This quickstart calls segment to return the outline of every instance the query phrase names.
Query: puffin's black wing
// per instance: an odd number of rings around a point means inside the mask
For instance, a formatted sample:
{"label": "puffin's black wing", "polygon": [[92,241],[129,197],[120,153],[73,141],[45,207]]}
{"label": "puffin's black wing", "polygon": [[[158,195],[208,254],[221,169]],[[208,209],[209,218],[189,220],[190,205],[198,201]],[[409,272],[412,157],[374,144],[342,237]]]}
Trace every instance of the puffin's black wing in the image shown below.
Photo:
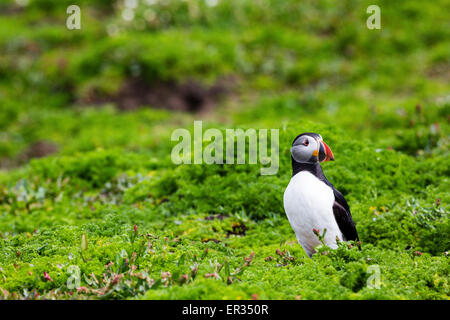
{"label": "puffin's black wing", "polygon": [[333,211],[337,224],[343,235],[345,241],[352,240],[359,241],[359,239],[355,225],[351,215],[349,207],[344,197],[326,178],[319,163],[317,163],[312,173],[316,176],[333,190],[335,201],[333,205]]}
{"label": "puffin's black wing", "polygon": [[335,201],[333,205],[333,212],[337,223],[346,241],[351,240],[359,241],[359,239],[355,225],[351,215],[349,207],[343,195],[337,190],[333,186],[334,197],[335,195]]}

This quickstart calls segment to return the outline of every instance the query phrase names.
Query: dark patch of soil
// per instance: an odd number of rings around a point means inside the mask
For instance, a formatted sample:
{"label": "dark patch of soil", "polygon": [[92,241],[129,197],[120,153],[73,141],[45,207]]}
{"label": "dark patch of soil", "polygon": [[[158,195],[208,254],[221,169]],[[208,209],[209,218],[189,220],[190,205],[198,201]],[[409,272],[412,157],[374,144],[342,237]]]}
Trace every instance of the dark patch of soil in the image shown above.
{"label": "dark patch of soil", "polygon": [[18,157],[21,162],[25,162],[30,159],[35,158],[41,158],[55,153],[59,150],[58,146],[51,142],[42,140],[44,141],[38,141],[32,144],[21,154]]}
{"label": "dark patch of soil", "polygon": [[31,159],[36,158],[41,158],[55,153],[59,151],[59,147],[55,144],[48,141],[42,140],[33,143],[24,150],[14,157],[6,157],[0,158],[0,169],[9,170],[17,167],[26,163]]}
{"label": "dark patch of soil", "polygon": [[434,65],[426,70],[426,73],[428,77],[445,80],[450,80],[450,64],[446,63],[442,63]]}
{"label": "dark patch of soil", "polygon": [[118,109],[124,111],[135,110],[144,106],[149,106],[157,108],[190,112],[198,112],[212,109],[223,96],[231,91],[235,84],[235,80],[231,78],[223,78],[213,85],[208,87],[194,80],[190,80],[180,84],[173,82],[162,82],[150,84],[141,79],[128,79],[116,95],[109,97],[99,96],[96,92],[92,92],[85,98],[81,102],[85,104],[101,104],[111,102],[115,103]]}
{"label": "dark patch of soil", "polygon": [[246,230],[248,229],[245,224],[237,222],[236,222],[232,224],[232,229],[227,231],[227,237],[234,235],[244,236],[246,234]]}
{"label": "dark patch of soil", "polygon": [[15,168],[26,163],[31,159],[36,158],[41,158],[55,153],[59,151],[59,147],[55,144],[48,141],[42,140],[33,143],[27,148],[14,157],[8,157],[0,158],[0,169],[4,169],[6,170],[10,169]]}
{"label": "dark patch of soil", "polygon": [[24,10],[24,8],[19,6],[15,6],[7,4],[1,4],[0,7],[0,15],[8,15],[19,14],[23,12]]}
{"label": "dark patch of soil", "polygon": [[7,170],[14,167],[15,164],[14,164],[13,160],[9,158],[3,157],[4,158],[0,158],[0,169]]}

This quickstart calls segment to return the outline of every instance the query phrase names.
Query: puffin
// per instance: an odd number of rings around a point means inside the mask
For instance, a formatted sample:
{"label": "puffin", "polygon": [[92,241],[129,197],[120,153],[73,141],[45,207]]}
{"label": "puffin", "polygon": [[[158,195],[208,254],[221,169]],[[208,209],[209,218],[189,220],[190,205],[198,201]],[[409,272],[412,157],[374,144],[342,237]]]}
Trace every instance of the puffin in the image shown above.
{"label": "puffin", "polygon": [[316,252],[315,248],[321,244],[317,234],[324,235],[323,240],[326,245],[333,249],[338,248],[337,241],[347,241],[351,240],[359,241],[357,230],[351,215],[349,206],[343,195],[328,181],[323,172],[320,163],[334,160],[334,156],[331,150],[323,140],[320,134],[307,132],[299,135],[293,141],[291,149],[292,171],[292,176],[284,194],[284,207],[288,220],[296,235],[298,241],[306,253],[310,257]]}

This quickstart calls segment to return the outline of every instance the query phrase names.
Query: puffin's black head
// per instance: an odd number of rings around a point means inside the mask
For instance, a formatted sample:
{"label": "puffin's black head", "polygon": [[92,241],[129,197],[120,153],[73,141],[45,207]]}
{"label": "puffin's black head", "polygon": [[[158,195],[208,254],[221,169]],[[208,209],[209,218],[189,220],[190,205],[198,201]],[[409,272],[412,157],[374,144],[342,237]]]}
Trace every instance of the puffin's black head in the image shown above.
{"label": "puffin's black head", "polygon": [[291,155],[294,162],[301,163],[305,163],[314,164],[318,162],[332,161],[334,158],[332,151],[322,139],[321,135],[314,133],[302,133],[295,138],[293,142],[291,150]]}

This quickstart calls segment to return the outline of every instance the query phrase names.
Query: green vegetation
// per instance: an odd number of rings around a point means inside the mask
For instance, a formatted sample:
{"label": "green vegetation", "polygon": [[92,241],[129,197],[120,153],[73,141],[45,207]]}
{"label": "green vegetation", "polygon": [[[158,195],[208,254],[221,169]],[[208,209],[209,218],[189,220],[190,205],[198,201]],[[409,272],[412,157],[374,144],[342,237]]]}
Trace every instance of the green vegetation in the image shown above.
{"label": "green vegetation", "polygon": [[[366,29],[367,8],[374,1],[277,1],[273,0],[181,1],[137,1],[137,8],[126,8],[126,1],[78,1],[82,14],[82,30],[66,30],[66,7],[74,1],[39,0],[10,1],[0,3],[0,299],[376,299],[449,299],[449,271],[450,225],[448,217],[449,192],[450,38],[449,1],[375,1],[381,8],[382,30]],[[342,243],[336,251],[323,246],[310,260],[297,242],[283,210],[282,196],[291,174],[290,145],[297,134],[308,131],[319,132],[333,151],[336,161],[322,165],[329,180],[343,193],[349,203],[363,245],[360,251],[354,243]],[[280,169],[276,175],[260,176],[260,165],[174,165],[171,160],[171,134],[176,127],[192,130],[193,120],[202,119],[208,128],[280,128]],[[380,267],[380,289],[368,287],[373,268]],[[80,275],[79,289],[67,287]]]}

